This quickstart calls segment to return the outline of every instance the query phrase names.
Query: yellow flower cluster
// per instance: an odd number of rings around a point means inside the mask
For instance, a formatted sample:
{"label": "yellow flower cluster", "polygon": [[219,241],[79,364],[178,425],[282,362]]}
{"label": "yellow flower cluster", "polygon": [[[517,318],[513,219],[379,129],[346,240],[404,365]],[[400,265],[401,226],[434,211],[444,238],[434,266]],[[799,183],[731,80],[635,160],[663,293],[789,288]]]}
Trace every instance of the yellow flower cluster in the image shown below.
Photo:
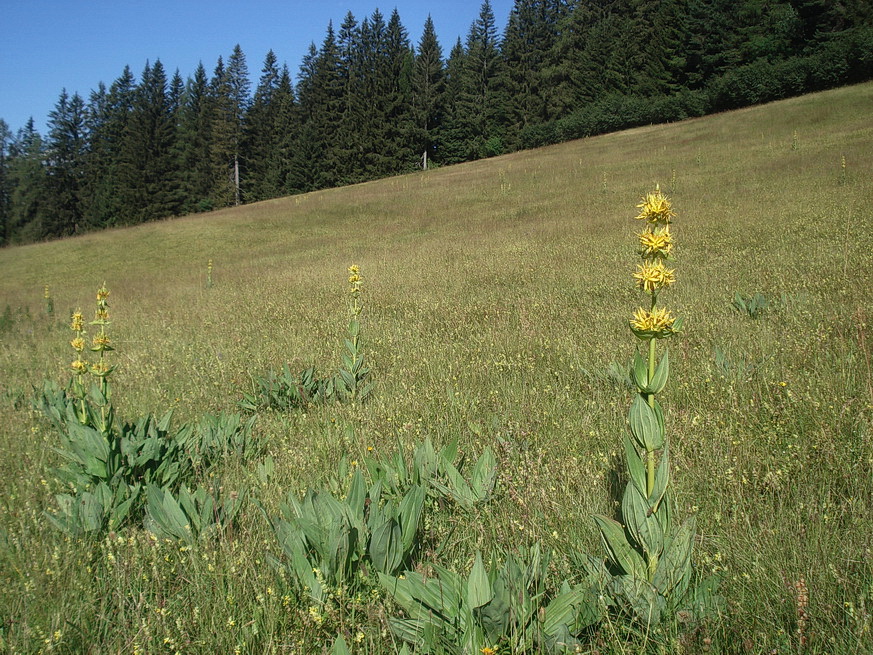
{"label": "yellow flower cluster", "polygon": [[107,299],[110,292],[106,289],[105,284],[97,291],[97,298],[94,321],[91,323],[98,325],[105,325],[109,324],[109,312]]}
{"label": "yellow flower cluster", "polygon": [[634,276],[637,281],[637,285],[643,290],[649,293],[654,293],[665,287],[672,285],[675,281],[674,271],[665,267],[664,262],[660,259],[654,262],[647,261],[640,265],[638,265],[638,269]]}
{"label": "yellow flower cluster", "polygon": [[97,351],[101,351],[110,349],[110,340],[109,336],[104,333],[99,334],[95,335],[92,341],[92,350]]}
{"label": "yellow flower cluster", "polygon": [[348,278],[350,285],[350,293],[356,300],[361,290],[362,278],[360,274],[360,269],[358,265],[353,265],[348,268],[349,277]]}
{"label": "yellow flower cluster", "polygon": [[675,216],[669,199],[661,193],[660,187],[656,187],[655,191],[644,196],[641,203],[636,206],[641,210],[636,219],[646,221],[646,227],[639,235],[639,253],[643,261],[637,267],[637,271],[633,274],[637,287],[653,296],[650,310],[639,308],[630,321],[631,330],[640,338],[646,340],[670,336],[682,324],[665,309],[655,308],[658,291],[675,284],[675,272],[664,263],[670,259],[674,245],[673,239],[669,226]]}
{"label": "yellow flower cluster", "polygon": [[638,308],[630,322],[632,328],[636,331],[642,333],[661,333],[672,328],[676,319],[671,314],[669,310],[662,308],[657,308],[649,311],[642,308]]}
{"label": "yellow flower cluster", "polygon": [[658,186],[655,192],[646,194],[641,203],[636,206],[641,210],[636,219],[645,221],[651,225],[669,225],[676,214],[671,209],[671,203],[662,193]]}
{"label": "yellow flower cluster", "polygon": [[71,317],[71,322],[70,329],[76,332],[82,332],[84,328],[84,318],[82,312],[77,310]]}
{"label": "yellow flower cluster", "polygon": [[98,361],[90,367],[90,371],[92,375],[99,377],[106,377],[112,370],[106,363],[102,361]]}
{"label": "yellow flower cluster", "polygon": [[86,343],[84,338],[85,334],[84,327],[84,319],[82,311],[78,310],[71,315],[70,328],[76,335],[70,342],[71,347],[77,352],[77,359],[71,363],[71,367],[77,375],[84,375],[87,371],[87,362],[82,357],[82,353],[85,349]]}
{"label": "yellow flower cluster", "polygon": [[653,257],[668,258],[672,252],[673,244],[672,236],[667,227],[657,231],[645,231],[639,234],[640,246],[640,254],[644,257]]}

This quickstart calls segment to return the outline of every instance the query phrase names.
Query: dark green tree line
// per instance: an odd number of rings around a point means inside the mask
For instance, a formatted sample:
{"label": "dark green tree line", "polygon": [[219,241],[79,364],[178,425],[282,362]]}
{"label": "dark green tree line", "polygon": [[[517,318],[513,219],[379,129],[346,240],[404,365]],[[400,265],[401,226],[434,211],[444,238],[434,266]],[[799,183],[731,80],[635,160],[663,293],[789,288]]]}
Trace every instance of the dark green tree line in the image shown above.
{"label": "dark green tree line", "polygon": [[41,137],[32,120],[15,132],[0,120],[0,244],[21,243],[230,206],[411,171],[421,167],[445,165],[630,126],[679,119],[873,78],[873,8],[864,0],[516,0],[501,27],[488,0],[483,1],[464,39],[457,39],[446,56],[429,16],[415,46],[395,9],[387,19],[377,10],[360,20],[348,12],[337,30],[330,22],[319,46],[311,45],[294,79],[272,50],[267,53],[252,91],[245,54],[238,44],[226,59],[219,56],[210,76],[202,62],[187,79],[177,71],[169,78],[159,58],[146,64],[138,80],[128,66],[108,87],[100,82],[87,99],[62,91]]}

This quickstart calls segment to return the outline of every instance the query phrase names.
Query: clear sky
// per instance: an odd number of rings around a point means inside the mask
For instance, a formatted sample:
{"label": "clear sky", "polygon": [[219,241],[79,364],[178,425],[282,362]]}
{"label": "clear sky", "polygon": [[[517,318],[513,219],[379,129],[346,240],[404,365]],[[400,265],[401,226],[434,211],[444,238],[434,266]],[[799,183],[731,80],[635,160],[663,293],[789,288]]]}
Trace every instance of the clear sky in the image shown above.
{"label": "clear sky", "polygon": [[[0,0],[0,116],[14,133],[32,116],[40,133],[44,135],[47,118],[63,88],[71,95],[77,91],[87,103],[89,94],[102,80],[108,87],[128,64],[137,80],[147,61],[161,60],[170,77],[177,68],[185,80],[201,60],[210,75],[219,56],[228,57],[238,42],[246,57],[253,89],[257,83],[266,53],[272,48],[280,64],[287,63],[295,81],[299,66],[311,42],[320,45],[330,19],[337,30],[349,10],[360,21],[378,8],[387,20],[395,6],[414,46],[418,43],[427,15],[431,15],[445,57],[459,36],[464,40],[480,9],[480,0],[199,0]],[[500,34],[504,30],[514,0],[490,0]]]}

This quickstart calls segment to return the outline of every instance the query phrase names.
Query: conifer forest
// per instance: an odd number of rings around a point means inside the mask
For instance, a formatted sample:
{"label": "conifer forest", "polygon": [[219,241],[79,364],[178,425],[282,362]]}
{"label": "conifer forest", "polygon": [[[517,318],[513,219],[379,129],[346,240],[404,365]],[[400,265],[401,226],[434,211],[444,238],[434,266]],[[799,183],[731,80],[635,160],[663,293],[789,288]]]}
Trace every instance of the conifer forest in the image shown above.
{"label": "conifer forest", "polygon": [[288,68],[271,49],[256,70],[238,45],[208,68],[203,62],[192,72],[169,71],[157,54],[138,72],[119,61],[120,75],[111,82],[97,81],[87,98],[61,91],[42,135],[32,119],[19,128],[0,119],[0,245],[27,243],[355,183],[429,167],[447,165],[641,125],[675,121],[867,80],[873,77],[873,5],[866,0],[516,0],[508,17],[498,17],[484,0],[464,40],[442,43],[430,18],[413,44],[398,12],[357,17],[350,12],[315,39],[297,68]]}

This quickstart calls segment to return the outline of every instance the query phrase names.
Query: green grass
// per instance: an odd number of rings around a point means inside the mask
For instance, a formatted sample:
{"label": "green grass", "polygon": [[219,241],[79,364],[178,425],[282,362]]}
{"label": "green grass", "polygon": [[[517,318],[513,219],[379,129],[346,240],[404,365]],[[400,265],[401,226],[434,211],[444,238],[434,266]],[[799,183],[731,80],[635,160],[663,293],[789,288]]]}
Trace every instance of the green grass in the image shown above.
{"label": "green grass", "polygon": [[[455,570],[468,569],[478,548],[488,557],[538,541],[554,549],[557,577],[572,575],[572,551],[604,555],[591,513],[614,513],[621,441],[630,392],[606,373],[613,360],[626,365],[635,346],[626,321],[644,297],[633,288],[636,202],[659,182],[676,209],[677,283],[662,300],[685,319],[685,333],[670,341],[672,377],[664,395],[679,518],[698,512],[697,565],[723,575],[724,614],[694,629],[676,625],[646,636],[610,623],[591,636],[591,652],[865,653],[873,651],[873,293],[873,126],[869,120],[873,85],[867,84],[671,125],[648,127],[479,162],[170,221],[0,251],[0,332],[0,652],[318,653],[341,628],[371,653],[397,653],[382,602],[360,602],[354,612],[310,614],[308,604],[280,585],[265,560],[276,544],[260,513],[248,507],[233,537],[183,551],[134,528],[91,544],[69,539],[50,528],[41,513],[53,504],[56,436],[30,407],[33,384],[64,378],[72,352],[66,318],[77,306],[91,312],[94,292],[104,280],[109,288],[118,371],[113,376],[116,405],[123,418],[176,408],[176,423],[233,406],[254,377],[284,363],[331,372],[338,361],[345,329],[347,265],[358,263],[364,277],[363,337],[376,388],[370,404],[261,415],[255,428],[278,465],[275,477],[263,485],[252,467],[230,462],[218,472],[227,488],[248,485],[269,509],[286,495],[332,479],[338,460],[413,447],[428,435],[438,446],[456,437],[471,457],[488,444],[499,454],[497,498],[470,513],[443,511],[428,525],[424,549]],[[766,295],[772,306],[756,320],[733,310],[736,293]],[[798,640],[795,584],[803,578],[810,593],[805,645]],[[48,283],[56,314],[46,316],[42,295]],[[214,261],[213,288],[205,289],[207,260]]]}

